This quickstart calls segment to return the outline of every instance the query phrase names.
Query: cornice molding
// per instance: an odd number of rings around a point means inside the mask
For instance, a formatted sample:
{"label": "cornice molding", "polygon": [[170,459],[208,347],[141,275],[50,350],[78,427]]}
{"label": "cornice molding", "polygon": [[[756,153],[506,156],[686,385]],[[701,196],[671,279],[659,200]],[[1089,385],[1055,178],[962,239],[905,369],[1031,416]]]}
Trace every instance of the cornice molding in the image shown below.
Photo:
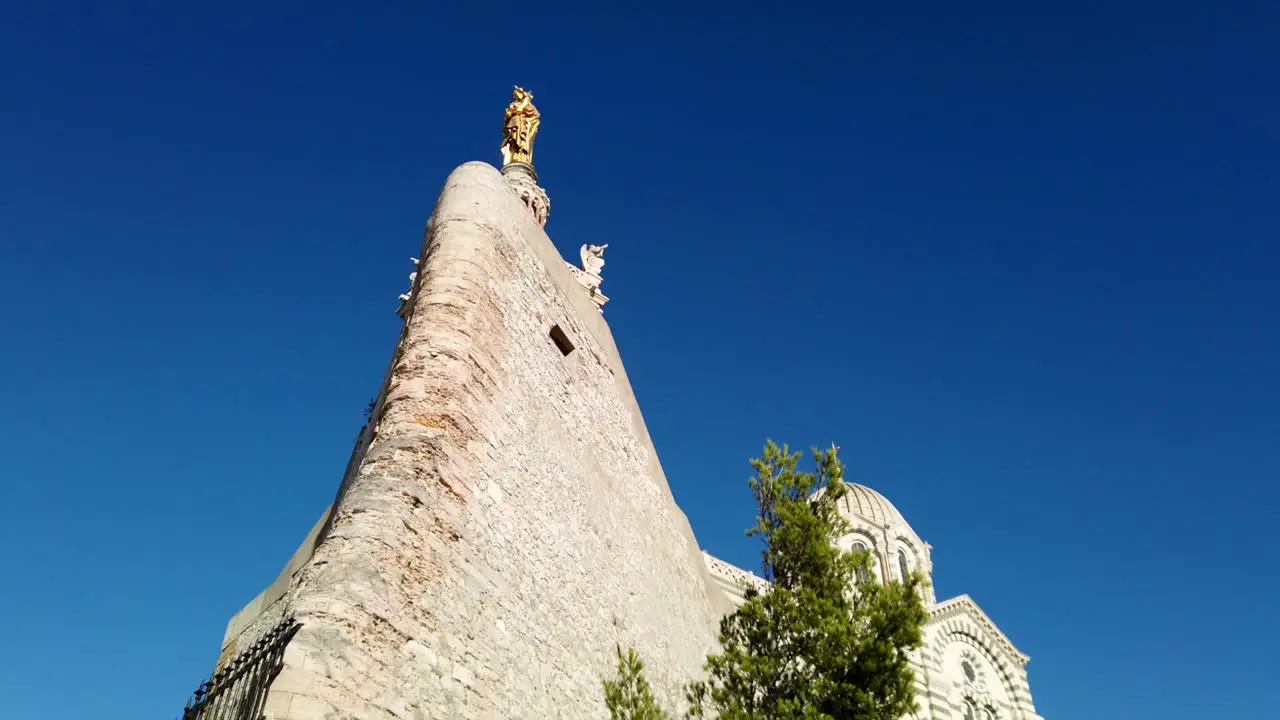
{"label": "cornice molding", "polygon": [[752,586],[762,593],[767,592],[771,585],[768,581],[752,573],[713,556],[703,550],[702,554],[705,562],[711,574],[742,588]]}
{"label": "cornice molding", "polygon": [[962,618],[968,619],[998,647],[1015,660],[1023,668],[1030,662],[1029,656],[1019,651],[1009,638],[1004,634],[970,596],[964,594],[934,605],[929,611],[932,624],[939,624],[951,631],[963,631],[964,628],[957,626],[948,626],[947,621]]}

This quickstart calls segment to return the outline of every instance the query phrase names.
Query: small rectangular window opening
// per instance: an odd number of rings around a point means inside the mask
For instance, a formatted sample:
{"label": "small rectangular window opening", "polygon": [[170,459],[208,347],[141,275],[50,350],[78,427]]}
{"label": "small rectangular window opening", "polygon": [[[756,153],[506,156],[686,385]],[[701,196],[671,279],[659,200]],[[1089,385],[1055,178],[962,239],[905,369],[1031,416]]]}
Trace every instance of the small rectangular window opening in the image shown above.
{"label": "small rectangular window opening", "polygon": [[574,351],[574,346],[564,331],[558,325],[554,325],[550,331],[550,336],[556,346],[561,352],[563,356],[567,356]]}

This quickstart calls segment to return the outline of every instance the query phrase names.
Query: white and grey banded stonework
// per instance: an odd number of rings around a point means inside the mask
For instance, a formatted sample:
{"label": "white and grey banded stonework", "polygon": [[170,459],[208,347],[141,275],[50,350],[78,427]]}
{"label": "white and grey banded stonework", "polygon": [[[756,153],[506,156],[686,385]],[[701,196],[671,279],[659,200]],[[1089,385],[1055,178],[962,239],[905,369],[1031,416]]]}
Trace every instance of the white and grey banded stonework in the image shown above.
{"label": "white and grey banded stonework", "polygon": [[[930,614],[924,631],[925,645],[913,660],[920,711],[914,716],[919,720],[1042,720],[1034,708],[1026,670],[1029,658],[1019,651],[967,594],[937,604],[931,585],[923,597]],[[851,531],[838,542],[843,548],[868,550],[873,559],[875,578],[883,582],[895,581],[918,569],[932,582],[931,546],[921,539],[890,500],[868,487],[846,482],[847,491],[838,506]],[[768,588],[766,580],[705,553],[703,558],[717,586],[721,588],[735,606],[742,602],[744,587]]]}

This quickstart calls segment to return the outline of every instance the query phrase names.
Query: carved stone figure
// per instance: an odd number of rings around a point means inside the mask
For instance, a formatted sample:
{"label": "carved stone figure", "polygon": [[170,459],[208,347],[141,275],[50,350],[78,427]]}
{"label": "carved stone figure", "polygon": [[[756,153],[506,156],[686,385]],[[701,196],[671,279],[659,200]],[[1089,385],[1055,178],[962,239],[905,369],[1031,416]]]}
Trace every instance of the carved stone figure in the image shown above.
{"label": "carved stone figure", "polygon": [[409,275],[409,289],[398,297],[402,304],[397,314],[403,314],[411,297],[413,290],[414,283],[416,282],[417,268],[420,262],[418,258],[411,257],[410,259],[416,269]]}
{"label": "carved stone figure", "polygon": [[514,163],[523,163],[532,166],[534,141],[540,125],[540,114],[533,102],[533,95],[517,85],[513,92],[513,99],[506,109],[501,150],[504,166]]}
{"label": "carved stone figure", "polygon": [[566,265],[572,275],[588,292],[592,300],[603,313],[603,306],[608,302],[608,297],[603,295],[600,291],[602,280],[601,274],[604,263],[603,254],[609,245],[591,245],[583,244],[580,249],[580,255],[583,267],[579,268],[566,260]]}
{"label": "carved stone figure", "polygon": [[607,249],[608,245],[588,245],[584,244],[580,250],[580,254],[582,262],[582,268],[585,272],[598,278],[601,278],[601,272],[605,262],[603,258],[604,251]]}

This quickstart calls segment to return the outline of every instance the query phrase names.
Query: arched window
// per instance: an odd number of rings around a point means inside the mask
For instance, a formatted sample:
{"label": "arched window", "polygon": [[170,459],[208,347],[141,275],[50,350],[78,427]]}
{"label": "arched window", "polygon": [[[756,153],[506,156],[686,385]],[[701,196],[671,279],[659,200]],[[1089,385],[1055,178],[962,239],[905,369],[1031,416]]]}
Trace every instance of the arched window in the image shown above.
{"label": "arched window", "polygon": [[[857,580],[863,583],[871,581],[871,575],[868,569],[864,567],[860,567],[857,572]],[[869,553],[867,546],[863,543],[859,541],[854,541],[852,548],[854,552],[870,554]]]}
{"label": "arched window", "polygon": [[974,706],[971,701],[966,700],[964,703],[964,720],[976,720],[976,715]]}
{"label": "arched window", "polygon": [[898,560],[902,581],[905,583],[910,573],[910,567],[905,550],[899,550],[898,555]]}
{"label": "arched window", "polygon": [[996,720],[996,715],[994,710],[990,707],[986,707],[984,710],[984,720]]}

